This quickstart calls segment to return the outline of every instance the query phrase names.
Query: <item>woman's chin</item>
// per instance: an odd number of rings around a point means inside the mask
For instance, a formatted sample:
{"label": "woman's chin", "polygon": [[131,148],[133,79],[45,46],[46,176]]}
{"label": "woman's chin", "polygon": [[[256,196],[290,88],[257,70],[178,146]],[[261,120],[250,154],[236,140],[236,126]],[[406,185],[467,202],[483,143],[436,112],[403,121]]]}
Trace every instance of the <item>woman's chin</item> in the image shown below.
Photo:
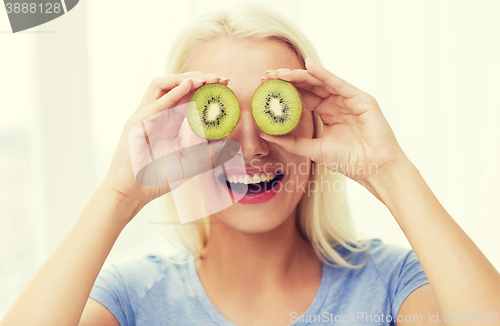
{"label": "woman's chin", "polygon": [[261,233],[270,231],[278,227],[287,219],[288,215],[284,212],[276,212],[276,209],[272,209],[269,205],[262,204],[252,205],[253,206],[251,210],[247,209],[249,205],[239,204],[237,203],[229,208],[216,214],[214,221],[220,222],[238,231],[246,233]]}

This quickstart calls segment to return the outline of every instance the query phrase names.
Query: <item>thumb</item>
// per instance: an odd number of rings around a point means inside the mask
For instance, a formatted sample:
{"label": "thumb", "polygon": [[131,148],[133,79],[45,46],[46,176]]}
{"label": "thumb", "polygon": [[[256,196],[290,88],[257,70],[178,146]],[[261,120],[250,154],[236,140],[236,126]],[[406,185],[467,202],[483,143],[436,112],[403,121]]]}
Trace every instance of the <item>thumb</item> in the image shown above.
{"label": "thumb", "polygon": [[319,157],[319,152],[317,149],[318,146],[317,139],[312,139],[294,136],[295,135],[290,134],[279,136],[275,136],[261,133],[261,137],[267,141],[278,145],[288,152],[300,156],[309,158],[313,161]]}

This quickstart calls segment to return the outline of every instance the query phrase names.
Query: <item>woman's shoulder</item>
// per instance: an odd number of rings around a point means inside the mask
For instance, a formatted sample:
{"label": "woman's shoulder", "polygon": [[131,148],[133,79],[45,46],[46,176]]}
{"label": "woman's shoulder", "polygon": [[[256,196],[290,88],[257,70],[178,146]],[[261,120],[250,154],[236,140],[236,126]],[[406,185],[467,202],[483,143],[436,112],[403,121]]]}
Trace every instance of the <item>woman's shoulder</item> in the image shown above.
{"label": "woman's shoulder", "polygon": [[164,256],[157,254],[149,253],[142,256],[114,262],[103,267],[94,285],[93,291],[105,290],[111,292],[126,294],[130,297],[140,301],[155,287],[174,281],[179,281],[184,282],[187,277],[189,260],[194,258],[186,253],[180,253],[170,256]]}
{"label": "woman's shoulder", "polygon": [[142,306],[150,307],[152,302],[161,306],[168,297],[178,297],[189,285],[188,279],[189,271],[188,262],[194,257],[181,253],[167,257],[156,254],[147,254],[143,256],[115,262],[105,265],[97,277],[89,297],[104,305],[117,319],[121,325],[132,324]]}
{"label": "woman's shoulder", "polygon": [[345,257],[351,256],[348,262],[361,267],[352,269],[341,269],[331,268],[331,272],[335,274],[335,270],[342,275],[352,281],[358,283],[370,283],[377,282],[393,295],[402,288],[412,284],[423,284],[428,283],[428,281],[422,267],[413,249],[384,242],[378,238],[366,239],[363,246],[358,246],[358,248],[367,248],[365,250],[354,252],[344,248],[337,249]]}
{"label": "woman's shoulder", "polygon": [[414,253],[412,248],[406,248],[402,246],[388,243],[384,243],[381,239],[377,238],[369,239],[370,245],[368,251],[372,260],[377,264],[393,263],[398,261],[407,260],[408,256]]}
{"label": "woman's shoulder", "polygon": [[361,241],[354,245],[350,245],[356,250],[350,250],[352,249],[340,245],[335,248],[338,253],[352,265],[360,265],[365,261],[373,263],[377,266],[386,265],[391,265],[405,260],[413,253],[412,249],[401,246],[383,242],[380,238],[372,238]]}
{"label": "woman's shoulder", "polygon": [[[425,274],[413,250],[402,246],[386,243],[380,239],[376,238],[367,240],[356,245],[357,251],[352,251],[347,248],[335,248],[345,257],[350,256],[349,263],[360,266],[357,268],[347,268],[336,266],[324,265],[326,290],[325,309],[329,311],[345,311],[348,315],[349,311],[364,311],[370,315],[379,314],[392,314],[394,319],[403,301],[417,288],[429,283]],[[338,301],[339,296],[343,298],[342,303]]]}
{"label": "woman's shoulder", "polygon": [[190,255],[180,252],[173,255],[167,256],[151,253],[144,254],[143,256],[133,258],[113,263],[102,269],[114,272],[122,278],[125,283],[132,284],[139,280],[142,284],[146,285],[150,283],[158,282],[158,280],[167,276],[181,274],[187,271],[187,265],[190,259],[194,258]]}
{"label": "woman's shoulder", "polygon": [[411,247],[410,248],[383,242],[382,240],[377,238],[378,239],[370,239],[370,246],[368,250],[369,254],[369,259],[380,274],[382,278],[390,276],[393,279],[402,276],[402,273],[407,273],[411,270],[422,272],[422,268],[415,253]]}

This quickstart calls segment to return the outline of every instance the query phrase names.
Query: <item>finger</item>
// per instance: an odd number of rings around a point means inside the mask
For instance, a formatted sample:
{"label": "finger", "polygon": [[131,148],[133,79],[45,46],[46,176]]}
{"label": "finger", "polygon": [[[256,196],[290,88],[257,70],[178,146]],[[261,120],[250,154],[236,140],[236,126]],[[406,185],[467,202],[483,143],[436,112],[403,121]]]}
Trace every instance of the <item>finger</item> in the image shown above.
{"label": "finger", "polygon": [[278,79],[277,74],[277,70],[266,70],[265,73],[265,78],[268,79]]}
{"label": "finger", "polygon": [[323,98],[326,98],[333,95],[339,95],[337,91],[332,88],[323,81],[312,75],[309,71],[301,69],[292,70],[286,69],[281,69],[276,71],[276,77],[280,79],[292,82],[297,88],[302,88],[312,90],[316,93]]}
{"label": "finger", "polygon": [[167,154],[163,156],[166,168],[167,179],[171,182],[175,182],[185,180],[214,169],[230,160],[239,151],[239,145],[235,140],[223,140],[206,141],[202,143],[192,145]]}
{"label": "finger", "polygon": [[[153,80],[148,88],[145,93],[142,100],[134,114],[138,112],[156,100],[164,95],[172,89],[180,85],[185,79],[190,77],[186,75],[179,74],[175,75],[172,75],[157,77]],[[200,81],[204,81],[201,78]]]}
{"label": "finger", "polygon": [[275,74],[277,78],[281,79],[298,84],[299,85],[303,85],[303,88],[309,88],[315,86],[319,86],[323,87],[327,85],[322,81],[310,74],[307,70],[299,69],[294,70],[284,69],[280,69],[270,74]]}
{"label": "finger", "polygon": [[[298,89],[301,95],[305,94],[309,95],[314,94],[312,97],[302,97],[305,107],[312,110],[317,113],[323,118],[329,116],[340,113],[345,114],[356,114],[363,113],[354,105],[350,105],[346,102],[350,101],[352,103],[363,96],[349,99],[341,95],[336,95],[337,91],[316,77],[310,74],[310,72],[301,69],[293,70],[282,69],[276,71],[276,76],[280,79],[292,82]],[[322,98],[322,105],[318,105],[320,102],[315,96]],[[367,95],[367,94],[359,90],[359,95]],[[302,89],[306,90],[306,92],[300,91]]]}
{"label": "finger", "polygon": [[227,77],[221,76],[214,74],[210,73],[206,73],[198,71],[194,71],[196,72],[187,72],[182,74],[188,76],[193,77],[197,77],[202,79],[208,84],[217,83],[224,84],[226,87],[230,79]]}
{"label": "finger", "polygon": [[287,69],[280,69],[278,70],[270,70],[266,71],[266,76],[292,82],[299,92],[303,103],[304,107],[320,115],[324,124],[329,125],[346,121],[349,117],[338,117],[339,114],[348,115],[354,114],[356,110],[350,109],[346,103],[347,99],[340,95],[334,95],[335,91],[330,87],[307,71],[302,69],[291,70]]}
{"label": "finger", "polygon": [[277,70],[268,70],[264,73],[267,79],[280,79],[292,82],[297,85],[301,85],[301,87],[306,89],[310,88],[314,86],[319,86],[323,87],[328,86],[317,78],[310,74],[307,70],[301,69],[289,70],[291,69],[279,69]]}
{"label": "finger", "polygon": [[305,89],[308,92],[312,93],[316,96],[324,100],[332,96],[332,95],[330,92],[323,88],[319,86],[314,86],[310,88],[306,89],[307,88],[302,88],[297,85],[296,86],[299,91],[299,93],[301,89]]}
{"label": "finger", "polygon": [[184,85],[182,84],[172,90],[154,102],[147,108],[150,112],[152,114],[158,113],[166,110],[174,106],[178,101],[189,93],[189,92],[198,88],[204,84],[204,82],[194,77],[190,77],[184,81]]}
{"label": "finger", "polygon": [[155,100],[161,97],[175,87],[180,85],[181,82],[186,79],[192,77],[192,79],[204,83],[220,83],[226,86],[229,82],[229,78],[225,77],[220,77],[214,74],[206,73],[199,71],[195,71],[193,72],[188,72],[181,74],[162,76],[156,78],[152,81],[145,94],[138,108],[134,113],[139,111],[151,103]]}
{"label": "finger", "polygon": [[[298,78],[294,78],[289,75],[282,78],[280,73],[280,79],[289,81],[294,80],[293,84],[296,86],[302,100],[304,108],[308,109],[312,111],[316,111],[319,105],[324,101],[332,96],[332,94],[323,88],[319,86],[312,86],[306,82],[296,82],[296,80],[301,80]],[[272,77],[277,77],[274,75],[275,71],[268,70],[269,76]],[[269,79],[265,77],[260,77],[261,83]],[[317,80],[314,76],[312,78]]]}
{"label": "finger", "polygon": [[289,134],[281,136],[274,136],[263,133],[261,133],[261,137],[267,141],[274,143],[278,145],[288,152],[300,156],[310,158],[311,160],[315,160],[319,158],[317,154],[321,152],[317,149],[318,145],[317,139],[313,139],[298,137],[292,134]]}
{"label": "finger", "polygon": [[201,71],[195,71],[193,72],[186,72],[182,74],[182,75],[190,77],[196,77],[200,78],[204,80],[208,83],[217,83],[222,79],[228,79],[228,78],[216,75],[216,74],[200,72]]}
{"label": "finger", "polygon": [[287,81],[292,83],[296,88],[308,90],[314,93],[324,99],[332,95],[333,90],[326,84],[310,74],[308,71],[301,69],[292,70],[286,69],[282,69],[278,70],[270,70],[266,71],[266,77],[261,77],[261,83],[268,79],[279,79]]}
{"label": "finger", "polygon": [[176,103],[183,97],[187,95],[193,88],[197,88],[201,86],[202,82],[195,80],[188,78],[183,80],[180,85],[174,88],[169,92],[163,96],[153,102],[142,110],[137,113],[134,121],[140,122],[152,116],[170,108]]}
{"label": "finger", "polygon": [[201,71],[187,71],[189,72],[184,72],[180,74],[183,75],[190,76],[195,75],[202,75],[206,74],[205,72]]}
{"label": "finger", "polygon": [[334,90],[334,94],[338,94],[348,99],[352,98],[363,93],[361,90],[343,80],[327,70],[323,67],[317,64],[308,57],[306,60],[306,67],[309,72]]}
{"label": "finger", "polygon": [[175,189],[181,182],[214,169],[230,160],[239,150],[239,145],[236,141],[223,139],[214,141],[207,141],[184,148],[172,151],[160,157],[150,161],[140,169],[136,175],[136,180],[142,185]]}
{"label": "finger", "polygon": [[313,111],[317,108],[318,104],[319,106],[323,100],[324,99],[313,92],[312,92],[308,90],[298,89],[300,95],[302,100],[303,106],[306,109]]}

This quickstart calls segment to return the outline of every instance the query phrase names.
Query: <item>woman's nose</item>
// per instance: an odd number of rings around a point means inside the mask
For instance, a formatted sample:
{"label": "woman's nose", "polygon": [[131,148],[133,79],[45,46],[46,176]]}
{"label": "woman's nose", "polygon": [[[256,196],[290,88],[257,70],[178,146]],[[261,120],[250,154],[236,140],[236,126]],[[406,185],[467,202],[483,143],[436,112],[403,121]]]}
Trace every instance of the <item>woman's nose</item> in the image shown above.
{"label": "woman's nose", "polygon": [[250,107],[246,108],[241,108],[240,117],[238,122],[234,130],[227,138],[237,141],[240,144],[245,161],[248,162],[253,159],[263,157],[269,154],[269,148],[267,143],[260,135],[262,131],[255,122]]}

